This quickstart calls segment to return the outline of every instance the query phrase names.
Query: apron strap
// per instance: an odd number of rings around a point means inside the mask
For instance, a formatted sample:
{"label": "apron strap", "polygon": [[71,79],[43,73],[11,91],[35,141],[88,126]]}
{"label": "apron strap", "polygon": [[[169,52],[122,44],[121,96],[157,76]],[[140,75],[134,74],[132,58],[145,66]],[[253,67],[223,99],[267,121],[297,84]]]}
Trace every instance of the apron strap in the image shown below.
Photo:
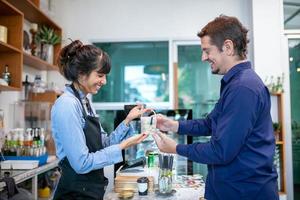
{"label": "apron strap", "polygon": [[88,111],[90,115],[95,116],[94,112],[93,111],[88,98],[86,97],[85,96],[86,106]]}
{"label": "apron strap", "polygon": [[87,116],[87,114],[83,104],[81,100],[80,96],[78,92],[75,88],[73,82],[70,86],[74,93],[76,98],[80,101],[80,103],[82,106],[84,118],[88,117]]}

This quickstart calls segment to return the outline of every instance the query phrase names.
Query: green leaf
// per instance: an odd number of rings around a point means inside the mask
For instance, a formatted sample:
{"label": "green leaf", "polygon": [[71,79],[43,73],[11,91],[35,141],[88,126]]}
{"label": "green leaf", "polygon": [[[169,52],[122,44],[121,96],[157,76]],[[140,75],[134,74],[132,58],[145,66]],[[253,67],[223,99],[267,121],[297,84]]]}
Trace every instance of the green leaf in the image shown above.
{"label": "green leaf", "polygon": [[54,45],[61,42],[61,38],[55,33],[54,29],[51,28],[46,26],[42,26],[38,31],[36,35],[35,40],[37,43],[41,43]]}

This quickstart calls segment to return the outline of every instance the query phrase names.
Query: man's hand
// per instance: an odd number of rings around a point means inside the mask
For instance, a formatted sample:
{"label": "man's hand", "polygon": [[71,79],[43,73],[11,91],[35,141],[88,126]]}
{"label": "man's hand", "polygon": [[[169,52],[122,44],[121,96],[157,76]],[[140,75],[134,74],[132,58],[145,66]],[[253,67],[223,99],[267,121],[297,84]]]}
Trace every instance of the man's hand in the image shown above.
{"label": "man's hand", "polygon": [[121,142],[119,145],[122,150],[127,148],[138,144],[143,141],[147,136],[148,138],[148,134],[144,133],[140,133],[142,134],[135,135]]}
{"label": "man's hand", "polygon": [[156,125],[159,130],[164,131],[178,132],[178,129],[179,125],[178,121],[173,120],[168,118],[169,117],[163,116],[165,115],[158,114],[156,118],[157,120],[157,125]]}
{"label": "man's hand", "polygon": [[177,143],[175,141],[164,134],[160,132],[156,132],[152,134],[152,135],[160,151],[167,153],[171,153],[175,154],[177,153],[176,150]]}
{"label": "man's hand", "polygon": [[134,108],[132,108],[124,121],[127,126],[133,119],[135,119],[141,117],[142,114],[151,110],[152,109],[147,108],[149,109],[145,109],[144,110],[143,105],[139,105],[135,106]]}

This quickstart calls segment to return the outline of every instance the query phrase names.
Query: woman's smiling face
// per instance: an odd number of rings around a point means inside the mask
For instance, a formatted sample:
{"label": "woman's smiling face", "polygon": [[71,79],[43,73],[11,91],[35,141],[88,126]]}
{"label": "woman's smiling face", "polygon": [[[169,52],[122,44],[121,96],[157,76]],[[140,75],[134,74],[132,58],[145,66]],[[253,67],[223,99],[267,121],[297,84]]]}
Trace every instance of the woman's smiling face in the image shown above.
{"label": "woman's smiling face", "polygon": [[84,75],[80,78],[82,78],[82,81],[80,81],[80,85],[82,88],[84,93],[97,94],[97,93],[102,86],[104,86],[107,82],[106,77],[107,75],[103,73],[100,73],[98,69],[95,69],[97,70],[93,70],[89,75]]}

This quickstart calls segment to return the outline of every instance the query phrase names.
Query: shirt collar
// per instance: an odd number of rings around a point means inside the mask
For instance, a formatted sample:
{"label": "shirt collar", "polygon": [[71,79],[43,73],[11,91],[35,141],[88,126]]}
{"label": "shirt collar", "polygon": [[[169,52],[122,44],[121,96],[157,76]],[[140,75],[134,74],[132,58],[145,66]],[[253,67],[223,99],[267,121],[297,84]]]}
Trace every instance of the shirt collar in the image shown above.
{"label": "shirt collar", "polygon": [[222,81],[225,83],[229,82],[229,80],[233,77],[239,72],[242,70],[249,69],[251,68],[251,63],[250,61],[246,61],[241,63],[240,63],[234,66],[223,76]]}
{"label": "shirt collar", "polygon": [[[63,91],[71,93],[74,95],[75,95],[72,89],[69,84],[66,84],[65,90]],[[79,90],[77,90],[81,99],[85,99],[87,95],[85,95],[83,91]]]}

